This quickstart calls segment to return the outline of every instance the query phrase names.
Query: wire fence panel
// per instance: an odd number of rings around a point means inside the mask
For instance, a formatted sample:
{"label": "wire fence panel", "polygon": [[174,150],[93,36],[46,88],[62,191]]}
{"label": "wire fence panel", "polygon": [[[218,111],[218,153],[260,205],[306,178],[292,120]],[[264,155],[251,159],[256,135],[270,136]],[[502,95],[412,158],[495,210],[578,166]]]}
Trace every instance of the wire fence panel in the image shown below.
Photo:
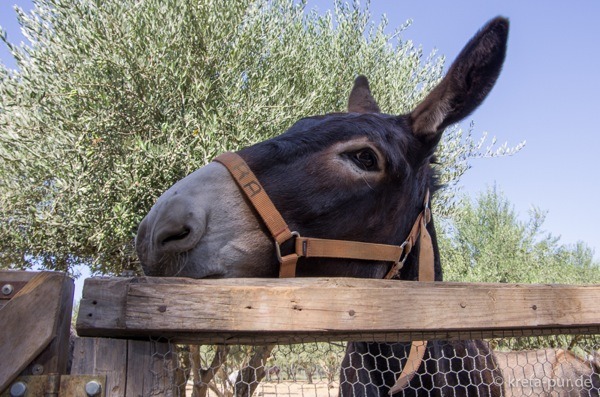
{"label": "wire fence panel", "polygon": [[[291,396],[321,397],[332,396],[387,396],[389,389],[401,371],[410,346],[406,343],[354,342],[318,342],[306,337],[302,343],[292,344],[260,345],[235,344],[223,345],[183,345],[167,342],[168,349],[156,347],[154,371],[159,367],[166,373],[155,376],[169,379],[172,383],[168,393],[158,385],[153,395],[208,397]],[[397,394],[407,396],[600,396],[600,335],[552,335],[530,337],[524,336],[477,340],[429,342],[423,363],[407,387]],[[156,345],[164,346],[163,342],[156,341]]]}

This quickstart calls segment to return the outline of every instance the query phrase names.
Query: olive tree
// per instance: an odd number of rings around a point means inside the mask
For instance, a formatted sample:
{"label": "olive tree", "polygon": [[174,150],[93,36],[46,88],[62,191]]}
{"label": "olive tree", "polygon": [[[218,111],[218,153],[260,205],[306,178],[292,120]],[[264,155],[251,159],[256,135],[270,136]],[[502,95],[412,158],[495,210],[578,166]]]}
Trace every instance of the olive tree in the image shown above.
{"label": "olive tree", "polygon": [[[234,150],[281,133],[300,117],[344,110],[353,78],[359,73],[367,75],[382,109],[389,113],[405,113],[414,106],[441,77],[444,59],[433,54],[425,57],[420,48],[401,38],[409,23],[389,32],[385,18],[378,24],[373,23],[368,8],[335,2],[331,12],[321,14],[307,9],[305,3],[291,0],[37,0],[31,13],[17,12],[28,43],[19,47],[2,36],[19,65],[15,71],[0,65],[0,266],[11,268],[41,266],[49,269],[70,270],[76,264],[88,265],[95,272],[113,273],[136,268],[136,257],[132,245],[137,225],[158,195],[177,180],[208,162],[221,151]],[[450,208],[453,184],[468,167],[468,159],[485,153],[480,142],[472,138],[470,129],[453,128],[440,148],[441,179],[451,187],[437,197],[438,209]]]}
{"label": "olive tree", "polygon": [[572,246],[561,242],[560,238],[544,231],[545,212],[534,208],[526,219],[521,219],[510,202],[499,189],[493,187],[480,195],[476,200],[464,199],[458,207],[458,215],[450,222],[445,222],[446,230],[439,239],[446,280],[478,282],[545,283],[600,283],[600,264],[594,260],[594,251],[581,241]]}

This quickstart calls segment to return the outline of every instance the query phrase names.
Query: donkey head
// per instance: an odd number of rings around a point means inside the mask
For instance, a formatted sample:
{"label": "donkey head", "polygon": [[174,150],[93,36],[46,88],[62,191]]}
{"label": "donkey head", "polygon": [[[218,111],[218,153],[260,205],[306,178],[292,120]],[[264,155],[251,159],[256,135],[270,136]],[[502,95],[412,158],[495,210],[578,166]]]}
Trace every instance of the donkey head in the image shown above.
{"label": "donkey head", "polygon": [[[329,114],[301,119],[282,135],[249,147],[238,152],[256,175],[271,199],[291,228],[304,236],[392,244],[400,244],[406,237],[417,215],[421,210],[426,191],[432,188],[433,173],[430,162],[444,128],[470,114],[490,92],[500,72],[505,55],[509,21],[497,17],[488,23],[464,48],[443,80],[410,114],[402,115],[381,114],[364,76],[357,77],[349,98],[348,113]],[[223,165],[213,162],[191,174],[174,185],[160,197],[140,225],[136,245],[146,275],[205,277],[272,277],[277,275],[278,266],[273,243],[264,226]],[[391,264],[329,259],[309,259],[298,262],[298,275],[382,277]],[[401,275],[404,279],[415,277],[410,256]],[[437,279],[442,277],[437,260]]]}

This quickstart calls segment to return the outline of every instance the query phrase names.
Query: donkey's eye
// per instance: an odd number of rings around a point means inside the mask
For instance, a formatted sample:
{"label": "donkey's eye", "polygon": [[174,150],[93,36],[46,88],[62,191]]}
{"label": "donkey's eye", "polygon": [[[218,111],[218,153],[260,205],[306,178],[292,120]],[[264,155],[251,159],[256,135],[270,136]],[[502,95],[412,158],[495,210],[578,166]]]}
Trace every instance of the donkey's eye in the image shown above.
{"label": "donkey's eye", "polygon": [[368,149],[362,149],[351,154],[351,158],[354,162],[357,165],[361,168],[367,171],[375,171],[379,170],[378,164],[378,160],[376,154],[372,150]]}

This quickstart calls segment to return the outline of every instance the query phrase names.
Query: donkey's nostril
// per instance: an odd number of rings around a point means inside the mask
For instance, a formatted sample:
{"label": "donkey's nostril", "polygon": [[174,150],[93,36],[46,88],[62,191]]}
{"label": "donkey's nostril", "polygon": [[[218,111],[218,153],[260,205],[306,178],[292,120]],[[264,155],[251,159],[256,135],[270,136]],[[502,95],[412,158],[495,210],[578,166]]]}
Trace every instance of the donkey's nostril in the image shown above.
{"label": "donkey's nostril", "polygon": [[190,204],[181,200],[178,201],[172,200],[166,203],[168,206],[163,205],[162,212],[157,212],[152,219],[152,228],[149,229],[151,244],[154,250],[154,255],[171,254],[178,254],[191,250],[198,244],[205,232],[206,228],[206,214],[203,209],[198,208],[193,211],[189,210]]}
{"label": "donkey's nostril", "polygon": [[170,242],[182,240],[184,240],[190,233],[191,232],[189,228],[187,228],[182,230],[178,233],[172,234],[162,239],[161,243],[164,245]]}

